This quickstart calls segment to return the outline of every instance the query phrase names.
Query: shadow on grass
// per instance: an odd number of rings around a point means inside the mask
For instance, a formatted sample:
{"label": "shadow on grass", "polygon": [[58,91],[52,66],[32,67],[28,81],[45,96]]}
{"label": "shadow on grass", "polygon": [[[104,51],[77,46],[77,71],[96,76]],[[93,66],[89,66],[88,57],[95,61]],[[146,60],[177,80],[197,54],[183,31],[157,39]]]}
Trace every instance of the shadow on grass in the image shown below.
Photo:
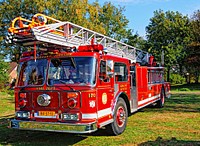
{"label": "shadow on grass", "polygon": [[169,140],[165,140],[161,138],[163,137],[159,137],[154,141],[148,141],[140,144],[137,146],[156,146],[154,145],[159,146],[198,146],[200,145],[200,141],[192,141],[182,140],[178,140],[175,138],[174,137]]}
{"label": "shadow on grass", "polygon": [[88,136],[102,136],[109,135],[105,129],[101,129],[96,132],[89,134],[74,134],[66,133],[50,132],[38,131],[22,130],[12,129],[8,128],[9,122],[10,117],[9,117],[3,116],[5,117],[0,117],[0,145],[44,145],[73,145],[79,142],[88,138]]}
{"label": "shadow on grass", "polygon": [[9,129],[8,126],[9,122],[9,118],[7,118],[4,116],[5,117],[0,117],[0,145],[72,145],[78,142],[87,138],[86,136],[82,135],[71,134],[65,133],[45,132],[39,131],[29,131],[21,130]]}
{"label": "shadow on grass", "polygon": [[182,112],[200,112],[200,95],[192,94],[175,94],[174,93],[173,98],[167,100],[166,107],[165,105],[166,110]]}
{"label": "shadow on grass", "polygon": [[200,83],[196,84],[198,83],[191,83],[193,84],[189,84],[175,85],[171,85],[171,90],[180,90],[184,88],[186,88],[190,90],[191,91],[193,91],[200,90]]}
{"label": "shadow on grass", "polygon": [[156,108],[156,107],[151,105],[146,108],[140,110],[140,112],[152,112],[150,111],[157,112],[165,111],[178,112],[190,112],[199,113],[200,111],[200,95],[194,94],[186,94],[188,93],[182,94],[184,93],[179,94],[175,93],[177,94],[172,94],[172,97],[168,99],[165,100],[165,103],[164,108]]}

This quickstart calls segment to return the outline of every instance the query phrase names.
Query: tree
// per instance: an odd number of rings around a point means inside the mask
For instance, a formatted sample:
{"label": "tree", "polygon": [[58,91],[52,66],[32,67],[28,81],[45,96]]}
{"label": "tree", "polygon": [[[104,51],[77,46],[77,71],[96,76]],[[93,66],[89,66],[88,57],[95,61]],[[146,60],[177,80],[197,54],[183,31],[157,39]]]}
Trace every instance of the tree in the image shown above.
{"label": "tree", "polygon": [[180,68],[181,68],[183,64],[182,63],[186,55],[186,50],[187,46],[190,41],[190,35],[189,18],[186,16],[184,16],[178,12],[169,11],[165,12],[161,10],[154,12],[154,16],[150,19],[150,23],[149,24],[146,28],[147,34],[147,38],[150,48],[149,47],[150,52],[154,55],[157,61],[161,61],[161,54],[164,50],[165,65],[167,68],[168,76],[167,74],[167,79],[169,82],[170,69],[173,64],[179,64]]}
{"label": "tree", "polygon": [[106,35],[118,40],[122,40],[122,41],[128,36],[126,35],[130,33],[131,32],[127,32],[130,30],[127,30],[128,26],[128,22],[129,22],[127,18],[123,15],[124,9],[125,11],[124,7],[120,7],[119,5],[119,8],[114,6],[111,2],[105,2],[102,8],[102,13],[100,13],[100,20],[103,24],[103,28],[104,27],[106,31]]}
{"label": "tree", "polygon": [[143,37],[141,37],[136,33],[134,34],[132,29],[128,29],[127,32],[127,36],[124,38],[126,38],[124,42],[125,43],[129,45],[133,46],[139,49],[146,51],[148,51],[147,42]]}
{"label": "tree", "polygon": [[97,1],[91,4],[89,4],[87,9],[88,11],[86,15],[86,17],[89,22],[85,27],[97,32],[101,33],[102,34],[106,35],[106,31],[104,27],[104,23],[102,22],[100,18],[102,13],[103,13],[102,7],[101,7]]}
{"label": "tree", "polygon": [[200,74],[199,75],[200,69],[200,37],[200,10],[197,10],[193,15],[191,19],[191,32],[192,40],[188,47],[187,54],[188,54],[186,58],[185,57],[185,62],[187,70],[190,75],[191,76],[195,76],[195,82],[198,83]]}

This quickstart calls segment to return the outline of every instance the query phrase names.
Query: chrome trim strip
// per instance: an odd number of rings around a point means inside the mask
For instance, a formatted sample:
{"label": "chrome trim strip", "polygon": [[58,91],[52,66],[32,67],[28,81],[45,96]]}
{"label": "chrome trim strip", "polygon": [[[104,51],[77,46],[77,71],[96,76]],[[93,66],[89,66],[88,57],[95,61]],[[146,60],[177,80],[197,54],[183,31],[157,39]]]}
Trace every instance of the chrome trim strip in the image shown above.
{"label": "chrome trim strip", "polygon": [[16,120],[14,119],[10,121],[10,128],[17,129],[31,130],[48,131],[59,132],[76,133],[89,133],[93,132],[97,130],[97,126],[96,122],[92,123],[82,124],[78,123],[80,124],[63,123],[56,123],[44,122],[30,121],[26,121]]}
{"label": "chrome trim strip", "polygon": [[146,107],[146,106],[151,104],[154,103],[160,99],[155,99],[157,100],[154,100],[142,106],[138,107],[138,110],[144,107]]}
{"label": "chrome trim strip", "polygon": [[140,101],[138,101],[138,106],[140,106],[140,105],[155,99],[161,96],[160,95],[159,93],[158,95],[154,96],[153,96],[150,98],[145,99]]}
{"label": "chrome trim strip", "polygon": [[99,124],[100,128],[113,122],[115,120],[111,119],[109,120],[108,120]]}
{"label": "chrome trim strip", "polygon": [[89,114],[82,114],[82,119],[97,119],[97,114],[96,113],[93,113]]}

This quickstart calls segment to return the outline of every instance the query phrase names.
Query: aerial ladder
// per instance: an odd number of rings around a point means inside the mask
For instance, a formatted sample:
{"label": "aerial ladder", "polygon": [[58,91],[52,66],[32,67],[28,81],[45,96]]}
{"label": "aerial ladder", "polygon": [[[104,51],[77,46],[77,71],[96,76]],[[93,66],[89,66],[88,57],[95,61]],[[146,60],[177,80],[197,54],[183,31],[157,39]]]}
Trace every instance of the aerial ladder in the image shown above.
{"label": "aerial ladder", "polygon": [[19,44],[25,46],[40,46],[48,48],[48,47],[65,48],[77,47],[84,45],[88,45],[95,44],[99,44],[103,45],[104,49],[106,49],[108,54],[115,55],[121,57],[127,58],[133,63],[138,62],[142,64],[146,64],[149,62],[149,58],[150,54],[149,53],[114,39],[99,33],[69,22],[63,22],[48,16],[39,13],[32,16],[32,20],[28,20],[21,17],[18,17],[13,20],[10,28],[8,29],[9,33],[6,39],[8,43],[14,43]]}

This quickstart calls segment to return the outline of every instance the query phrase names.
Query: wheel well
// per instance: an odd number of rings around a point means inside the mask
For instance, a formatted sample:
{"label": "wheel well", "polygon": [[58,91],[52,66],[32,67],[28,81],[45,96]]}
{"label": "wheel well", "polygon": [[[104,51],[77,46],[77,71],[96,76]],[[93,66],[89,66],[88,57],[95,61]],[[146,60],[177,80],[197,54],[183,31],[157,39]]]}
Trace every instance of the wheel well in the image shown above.
{"label": "wheel well", "polygon": [[124,93],[123,93],[119,96],[125,101],[127,108],[128,112],[128,116],[130,116],[131,113],[130,108],[130,103],[126,94]]}

